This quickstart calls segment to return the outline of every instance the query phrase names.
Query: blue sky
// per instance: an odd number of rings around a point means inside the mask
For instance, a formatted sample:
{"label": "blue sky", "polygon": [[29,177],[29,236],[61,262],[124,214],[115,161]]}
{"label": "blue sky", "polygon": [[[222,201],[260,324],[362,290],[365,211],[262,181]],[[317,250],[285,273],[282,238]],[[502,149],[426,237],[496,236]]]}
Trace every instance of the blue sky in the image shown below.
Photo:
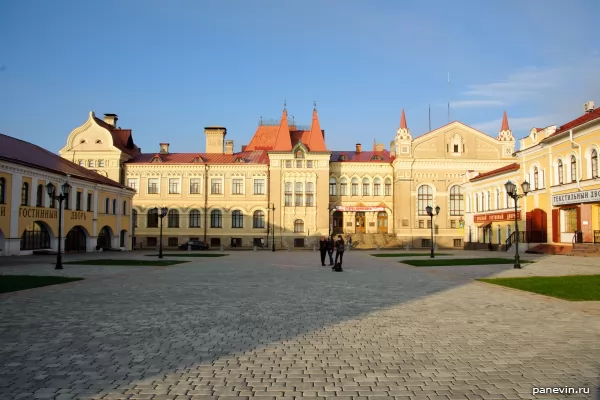
{"label": "blue sky", "polygon": [[[279,119],[284,101],[298,124],[310,124],[313,101],[317,103],[322,128],[326,130],[327,146],[334,150],[352,149],[357,142],[370,145],[374,138],[388,147],[396,132],[402,107],[406,109],[408,125],[415,137],[428,131],[428,107],[431,103],[432,129],[447,124],[447,100],[451,100],[451,120],[459,120],[496,137],[505,108],[515,135],[522,138],[532,127],[564,123],[583,113],[583,103],[591,99],[600,104],[600,47],[596,28],[600,5],[597,0],[463,1],[374,1],[342,0],[314,1],[239,0],[203,1],[106,0],[99,2],[72,0],[51,1],[3,0],[0,4],[0,131],[58,152],[70,132],[85,121],[89,112],[118,114],[120,127],[133,129],[135,142],[146,152],[157,152],[160,142],[171,142],[171,152],[204,152],[203,126],[225,125],[237,151],[251,139],[260,118]],[[450,71],[451,85],[446,82]]]}

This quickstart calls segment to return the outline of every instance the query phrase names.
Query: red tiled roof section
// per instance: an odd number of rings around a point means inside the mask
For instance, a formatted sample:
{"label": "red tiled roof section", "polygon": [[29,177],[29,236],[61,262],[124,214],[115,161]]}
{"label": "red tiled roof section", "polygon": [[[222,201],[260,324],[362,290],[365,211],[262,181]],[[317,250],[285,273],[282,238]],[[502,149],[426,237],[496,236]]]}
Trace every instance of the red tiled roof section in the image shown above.
{"label": "red tiled roof section", "polygon": [[291,151],[292,147],[290,134],[290,130],[287,117],[287,110],[284,108],[282,115],[280,124],[275,141],[273,148],[274,151]]}
{"label": "red tiled roof section", "polygon": [[323,151],[327,151],[324,139],[322,130],[321,130],[317,112],[314,108],[313,112],[311,129],[306,140],[301,141],[308,147],[309,151],[316,151],[314,152]]}
{"label": "red tiled roof section", "polygon": [[259,126],[257,130],[249,143],[246,148],[247,151],[262,150],[272,150],[275,144],[275,142],[279,128],[278,126]]}
{"label": "red tiled roof section", "polygon": [[[268,156],[266,150],[256,150],[230,154],[204,153],[176,153],[160,154],[161,163],[174,164],[186,164],[190,163],[201,164],[225,164],[236,163],[235,159],[242,158],[245,163],[262,164],[268,164]],[[154,153],[144,153],[137,156],[131,160],[127,161],[128,164],[140,164],[151,163],[153,158],[158,155]],[[193,160],[199,156],[205,161],[195,162]]]}
{"label": "red tiled roof section", "polygon": [[[331,162],[359,162],[382,163],[388,163],[392,161],[392,159],[390,156],[389,151],[385,150],[379,152],[365,151],[358,153],[354,151],[333,151],[330,158]],[[339,157],[343,155],[346,156],[346,160],[339,160]],[[377,160],[372,160],[373,156],[377,156],[381,159]]]}
{"label": "red tiled roof section", "polygon": [[71,175],[72,177],[93,182],[121,188],[125,188],[125,186],[84,167],[78,165],[44,149],[28,142],[5,135],[0,134],[0,159],[15,163],[45,170],[59,174],[66,175]]}
{"label": "red tiled roof section", "polygon": [[583,115],[578,118],[571,121],[561,126],[553,134],[548,136],[545,140],[546,140],[567,131],[585,123],[589,122],[595,119],[600,118],[600,108],[593,109],[594,110]]}
{"label": "red tiled roof section", "polygon": [[113,143],[115,147],[124,152],[132,156],[134,156],[140,153],[139,148],[134,144],[131,129],[122,129],[116,128],[100,119],[96,117],[94,117],[95,122],[102,127],[110,131],[113,138]]}
{"label": "red tiled roof section", "polygon": [[490,177],[502,174],[504,173],[516,171],[520,169],[520,165],[518,163],[514,163],[491,171],[489,171],[482,173],[475,177],[470,180],[471,182],[481,180]]}

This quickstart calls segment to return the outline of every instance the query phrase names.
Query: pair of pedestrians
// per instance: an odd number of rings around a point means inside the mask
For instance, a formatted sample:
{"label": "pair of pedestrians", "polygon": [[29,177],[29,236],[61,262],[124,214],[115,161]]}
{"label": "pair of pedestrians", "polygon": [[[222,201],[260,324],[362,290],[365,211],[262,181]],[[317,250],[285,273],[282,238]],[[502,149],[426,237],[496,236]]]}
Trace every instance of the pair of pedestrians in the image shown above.
{"label": "pair of pedestrians", "polygon": [[[322,266],[325,266],[325,261],[327,253],[329,258],[329,266],[333,266],[337,263],[339,258],[340,264],[340,268],[342,263],[345,246],[344,240],[341,235],[338,235],[338,240],[334,241],[334,236],[327,238],[324,236],[322,236],[319,242],[319,248]],[[334,249],[336,252],[335,260],[334,262],[333,255]]]}

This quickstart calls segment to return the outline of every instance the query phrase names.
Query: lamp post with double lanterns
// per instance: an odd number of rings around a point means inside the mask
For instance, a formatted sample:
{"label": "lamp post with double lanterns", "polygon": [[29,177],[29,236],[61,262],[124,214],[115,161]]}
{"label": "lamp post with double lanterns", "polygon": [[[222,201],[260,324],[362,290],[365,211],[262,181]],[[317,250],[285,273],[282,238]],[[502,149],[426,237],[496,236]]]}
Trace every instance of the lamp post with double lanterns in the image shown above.
{"label": "lamp post with double lanterns", "polygon": [[59,203],[58,211],[58,248],[57,259],[55,269],[63,269],[62,262],[62,251],[61,247],[62,237],[62,205],[63,201],[67,199],[70,194],[71,190],[71,185],[65,181],[61,187],[62,193],[58,195],[56,193],[56,188],[51,182],[46,185],[47,192],[50,198]]}
{"label": "lamp post with double lanterns", "polygon": [[272,232],[272,252],[273,252],[277,251],[275,249],[275,208],[276,210],[274,203],[272,203],[270,208],[269,209],[273,211],[273,215]]}
{"label": "lamp post with double lanterns", "polygon": [[435,214],[433,213],[434,209],[430,206],[427,206],[426,209],[427,214],[430,216],[431,220],[431,251],[430,258],[434,258],[434,230],[433,217],[438,215],[440,211],[440,207],[438,206],[435,207]]}
{"label": "lamp post with double lanterns", "polygon": [[515,240],[516,246],[515,251],[515,261],[514,268],[520,269],[521,267],[519,255],[519,239],[518,216],[518,199],[526,196],[530,190],[530,185],[526,180],[521,184],[522,194],[517,194],[517,185],[510,181],[506,181],[505,188],[508,195],[510,197],[514,200],[515,210]]}
{"label": "lamp post with double lanterns", "polygon": [[159,218],[160,218],[160,226],[159,247],[159,254],[158,258],[163,258],[163,241],[162,243],[163,235],[163,218],[167,215],[168,211],[168,207],[163,207],[159,210],[156,206],[154,210]]}

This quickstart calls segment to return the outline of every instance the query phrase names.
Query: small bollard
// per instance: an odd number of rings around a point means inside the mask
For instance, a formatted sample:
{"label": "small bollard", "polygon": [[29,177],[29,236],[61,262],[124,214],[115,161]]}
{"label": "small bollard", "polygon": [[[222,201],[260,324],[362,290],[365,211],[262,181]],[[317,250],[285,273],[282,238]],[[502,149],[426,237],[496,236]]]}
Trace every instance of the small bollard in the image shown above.
{"label": "small bollard", "polygon": [[188,242],[187,251],[191,252],[192,248],[192,246],[191,242]]}
{"label": "small bollard", "polygon": [[405,247],[405,251],[406,249],[407,251],[411,249],[410,248],[409,245],[406,245]]}
{"label": "small bollard", "polygon": [[220,247],[220,252],[223,252],[224,251],[224,247],[222,244]]}
{"label": "small bollard", "polygon": [[376,248],[377,251],[381,250],[380,249],[380,245],[377,245]]}
{"label": "small bollard", "polygon": [[257,246],[255,246],[257,245],[253,246],[253,251],[256,252],[257,250]]}

